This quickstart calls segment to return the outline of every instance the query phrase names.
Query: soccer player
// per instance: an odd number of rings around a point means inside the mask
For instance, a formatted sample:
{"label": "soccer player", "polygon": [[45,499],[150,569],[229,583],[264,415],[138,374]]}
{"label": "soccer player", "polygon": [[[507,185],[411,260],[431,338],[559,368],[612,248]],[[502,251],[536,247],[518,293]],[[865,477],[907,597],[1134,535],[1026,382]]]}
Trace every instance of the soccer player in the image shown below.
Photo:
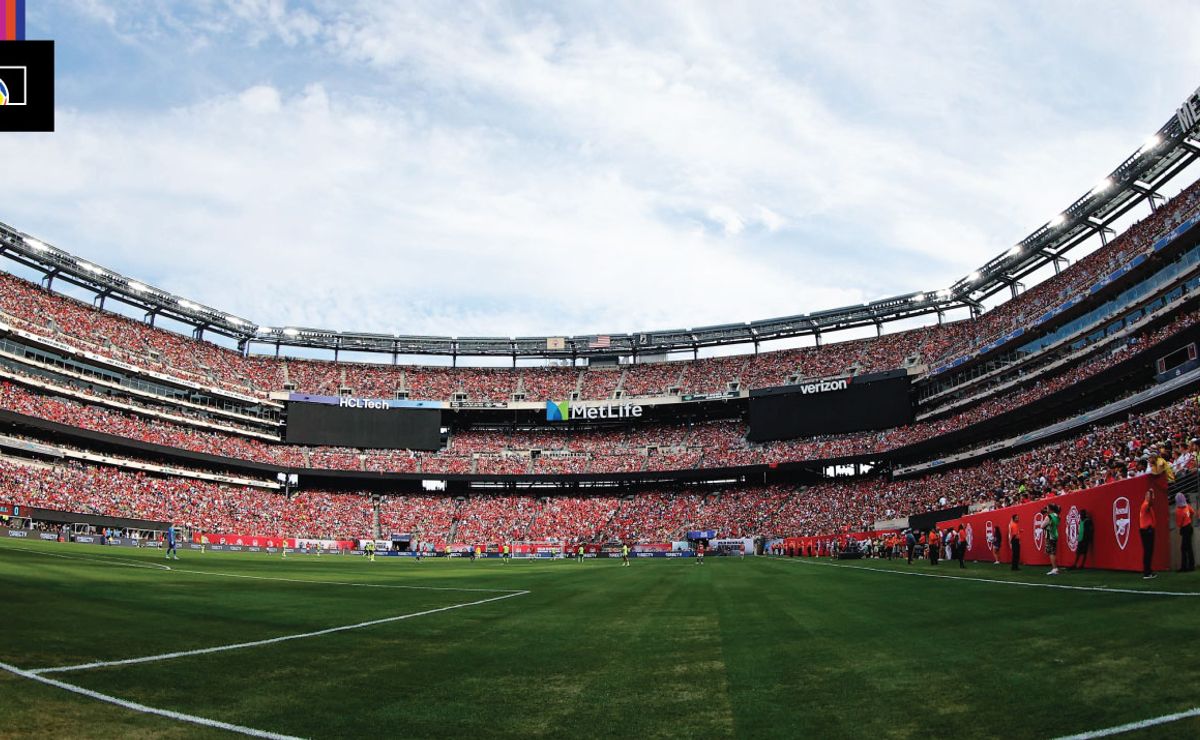
{"label": "soccer player", "polygon": [[366,545],[365,549],[367,555],[370,562],[374,562],[376,549],[376,545],[374,540],[369,540]]}
{"label": "soccer player", "polygon": [[481,547],[477,545],[473,551],[473,560],[479,559],[482,555],[482,551]]}
{"label": "soccer player", "polygon": [[994,564],[1000,564],[1001,562],[999,557],[1001,550],[1002,542],[999,522],[994,522],[993,527],[991,540],[989,543],[993,553],[994,559]]}
{"label": "soccer player", "polygon": [[696,554],[696,560],[695,565],[702,566],[704,562],[705,546],[703,542],[699,542],[697,547]]}
{"label": "soccer player", "polygon": [[201,553],[203,554],[206,552],[206,548],[208,543],[208,539],[206,535],[202,534],[200,539],[201,549]]}
{"label": "soccer player", "polygon": [[510,545],[506,543],[503,545],[502,552],[502,564],[507,564],[510,559]]}
{"label": "soccer player", "polygon": [[179,560],[176,548],[176,530],[173,523],[170,523],[166,532],[166,538],[167,548],[165,556],[165,559],[172,559]]}
{"label": "soccer player", "polygon": [[584,555],[585,549],[583,544],[579,544],[577,551],[577,563],[583,564],[584,560]]}
{"label": "soccer player", "polygon": [[623,543],[621,553],[622,551],[622,567],[628,566],[630,565],[629,556],[629,548],[627,543]]}

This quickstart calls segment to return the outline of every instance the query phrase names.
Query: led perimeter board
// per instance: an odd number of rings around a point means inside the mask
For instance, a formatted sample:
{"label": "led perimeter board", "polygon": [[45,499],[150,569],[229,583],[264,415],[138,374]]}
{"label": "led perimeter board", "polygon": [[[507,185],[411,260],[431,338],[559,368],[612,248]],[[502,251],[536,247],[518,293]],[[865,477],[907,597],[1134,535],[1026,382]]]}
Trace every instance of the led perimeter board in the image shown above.
{"label": "led perimeter board", "polygon": [[906,371],[898,370],[853,377],[812,381],[789,386],[755,390],[750,393],[749,410],[750,428],[748,438],[756,442],[891,428],[910,423],[914,415],[909,378]]}
{"label": "led perimeter board", "polygon": [[434,408],[349,408],[328,404],[288,401],[285,441],[290,444],[324,445],[369,448],[436,450],[441,448],[441,410]]}

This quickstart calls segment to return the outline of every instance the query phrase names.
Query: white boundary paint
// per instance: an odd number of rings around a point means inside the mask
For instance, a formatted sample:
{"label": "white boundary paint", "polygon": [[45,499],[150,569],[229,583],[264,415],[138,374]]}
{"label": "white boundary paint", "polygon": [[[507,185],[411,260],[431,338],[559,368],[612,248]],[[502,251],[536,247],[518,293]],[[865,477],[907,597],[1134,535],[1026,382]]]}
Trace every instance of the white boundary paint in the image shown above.
{"label": "white boundary paint", "polygon": [[313,631],[248,642],[237,643],[206,648],[111,661],[103,661],[67,666],[41,668],[27,670],[31,674],[38,675],[153,662],[273,644],[300,639],[304,639],[364,628],[497,601],[528,594],[530,591],[516,591],[499,596],[411,613]]}
{"label": "white boundary paint", "polygon": [[1186,711],[1165,715],[1100,730],[1089,731],[1059,738],[1057,740],[1089,740],[1093,738],[1101,738],[1156,726],[1194,717],[1200,717],[1200,706]]}
{"label": "white boundary paint", "polygon": [[113,557],[91,556],[68,553],[56,553],[17,547],[6,546],[0,547],[0,551],[14,551],[72,560],[83,560],[119,566],[170,571],[171,567],[165,564],[136,562],[121,558]]}
{"label": "white boundary paint", "polygon": [[228,731],[254,737],[281,740],[296,740],[295,736],[286,735],[268,732],[188,714],[152,707],[129,701],[35,674],[1,662],[0,669],[27,679],[140,713],[159,716],[175,720]]}
{"label": "white boundary paint", "polygon": [[999,585],[1108,593],[1178,597],[1200,597],[1200,592],[1181,592],[1116,588],[1097,586],[1075,586],[1062,584],[1040,583],[937,574],[911,571],[902,571],[879,568],[799,560],[787,560],[790,562],[813,566],[822,566],[840,569],[851,569],[877,573],[977,582]]}
{"label": "white boundary paint", "polygon": [[[1086,591],[1129,594],[1138,594],[1175,597],[1198,597],[1200,593],[1141,590],[1100,587],[1073,586],[1061,584],[1034,583],[905,571],[840,564],[815,562],[803,560],[789,560],[806,565],[820,565],[835,568],[846,568],[872,572],[980,582],[1008,585]],[[1200,717],[1200,706],[1183,712],[1163,715],[1118,726],[1060,737],[1056,740],[1089,740],[1121,734],[1194,717]]]}
{"label": "white boundary paint", "polygon": [[512,589],[499,589],[435,586],[423,586],[400,584],[379,584],[301,579],[281,577],[224,573],[183,569],[157,563],[143,563],[117,557],[89,556],[67,553],[55,553],[24,548],[3,546],[0,551],[14,551],[50,557],[74,560],[84,560],[119,566],[169,571],[218,577],[287,582],[321,585],[333,585],[364,588],[375,588],[392,589],[512,594],[518,590]]}
{"label": "white boundary paint", "polygon": [[360,583],[232,574],[178,569],[163,564],[131,562],[125,559],[96,557],[63,553],[53,553],[14,547],[0,547],[0,550],[9,550],[74,560],[86,560],[110,565],[222,577],[355,587],[442,591],[501,593],[499,596],[422,611],[315,631],[255,641],[113,661],[104,661],[78,665],[25,670],[0,661],[0,669],[20,677],[137,712],[259,738],[278,740],[300,740],[295,736],[275,733],[136,703],[47,677],[42,674],[146,663],[265,645],[359,629],[502,600],[529,594],[529,590],[512,590]]}

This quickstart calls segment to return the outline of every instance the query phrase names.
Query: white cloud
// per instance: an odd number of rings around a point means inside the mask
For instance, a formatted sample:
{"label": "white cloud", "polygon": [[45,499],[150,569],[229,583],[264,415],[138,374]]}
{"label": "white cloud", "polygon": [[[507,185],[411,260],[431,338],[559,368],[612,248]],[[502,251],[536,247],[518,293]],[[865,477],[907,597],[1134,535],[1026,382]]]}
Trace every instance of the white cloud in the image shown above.
{"label": "white cloud", "polygon": [[[166,61],[181,40],[189,50],[181,70],[216,58],[245,70],[245,79],[220,92],[197,88],[184,105],[60,107],[58,134],[29,138],[9,159],[23,175],[22,190],[6,194],[4,220],[85,256],[266,324],[443,334],[580,333],[694,326],[795,313],[948,284],[1006,248],[1087,189],[1159,124],[1189,88],[1179,64],[1189,11],[1174,6],[1170,25],[1114,5],[1080,20],[1077,54],[1111,66],[1085,70],[1066,52],[1044,51],[1046,34],[1059,32],[1057,9],[1029,18],[1004,7],[786,4],[747,10],[733,5],[459,6],[357,2],[302,5],[278,0],[221,0],[186,6],[86,1],[87,15],[117,29],[140,28],[136,42]],[[1155,84],[1111,91],[1101,105],[1082,84],[1133,67]],[[1149,41],[1128,51],[1100,46],[1106,13]],[[88,70],[68,66],[59,71],[67,89]],[[1125,94],[1137,103],[1138,116],[1115,104]],[[1045,70],[1058,71],[1071,85],[1054,86]]]}

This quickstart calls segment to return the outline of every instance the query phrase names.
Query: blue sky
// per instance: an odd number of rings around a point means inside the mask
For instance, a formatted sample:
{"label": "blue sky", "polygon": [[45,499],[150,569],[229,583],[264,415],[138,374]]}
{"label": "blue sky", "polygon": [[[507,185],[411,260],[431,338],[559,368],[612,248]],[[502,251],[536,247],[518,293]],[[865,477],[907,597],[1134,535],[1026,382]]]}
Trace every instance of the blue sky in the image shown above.
{"label": "blue sky", "polygon": [[5,184],[0,220],[104,265],[264,324],[448,335],[576,334],[695,326],[784,315],[946,286],[1019,240],[1091,187],[1154,131],[1200,81],[1200,7],[1193,3],[871,3],[487,3],[75,0],[29,2],[28,37],[57,40],[57,133],[22,136],[7,162],[23,178]]}

